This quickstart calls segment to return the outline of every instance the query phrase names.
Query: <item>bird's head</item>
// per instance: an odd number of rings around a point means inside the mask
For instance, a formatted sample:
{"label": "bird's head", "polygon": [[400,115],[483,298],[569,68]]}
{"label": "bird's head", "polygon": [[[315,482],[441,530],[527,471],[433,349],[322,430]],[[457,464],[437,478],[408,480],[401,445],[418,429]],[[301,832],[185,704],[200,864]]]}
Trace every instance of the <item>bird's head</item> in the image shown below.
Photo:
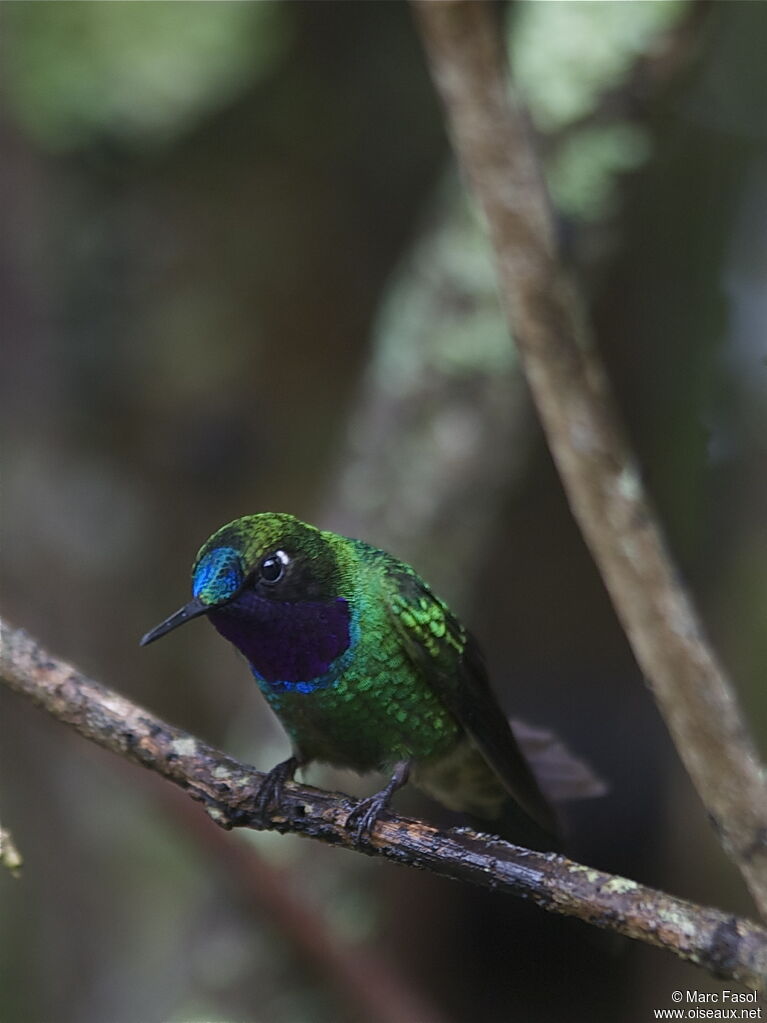
{"label": "bird's head", "polygon": [[144,636],[140,645],[146,645],[193,618],[213,612],[227,612],[241,616],[246,608],[255,614],[264,604],[332,601],[343,595],[341,564],[333,540],[337,538],[284,513],[261,513],[236,519],[221,528],[204,543],[197,555],[192,570],[192,600]]}

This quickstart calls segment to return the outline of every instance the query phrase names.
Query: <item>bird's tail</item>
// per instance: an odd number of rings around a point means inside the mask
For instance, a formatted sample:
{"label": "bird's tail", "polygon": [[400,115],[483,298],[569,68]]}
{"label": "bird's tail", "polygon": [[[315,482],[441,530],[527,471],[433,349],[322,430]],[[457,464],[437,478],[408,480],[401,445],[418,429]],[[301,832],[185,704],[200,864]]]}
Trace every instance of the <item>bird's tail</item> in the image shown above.
{"label": "bird's tail", "polygon": [[554,732],[532,726],[512,718],[510,725],[521,750],[532,769],[541,790],[551,802],[556,803],[600,797],[607,793],[609,787],[586,762],[573,754]]}
{"label": "bird's tail", "polygon": [[[471,739],[467,735],[448,755],[436,762],[417,764],[412,775],[413,784],[449,809],[467,814],[478,829],[489,832],[516,844],[544,851],[560,851],[562,844],[561,836],[542,827],[511,796],[500,778]],[[605,793],[606,786],[585,762],[572,755],[553,733],[512,720],[511,725],[518,744],[530,766],[542,792],[553,803],[598,796]]]}

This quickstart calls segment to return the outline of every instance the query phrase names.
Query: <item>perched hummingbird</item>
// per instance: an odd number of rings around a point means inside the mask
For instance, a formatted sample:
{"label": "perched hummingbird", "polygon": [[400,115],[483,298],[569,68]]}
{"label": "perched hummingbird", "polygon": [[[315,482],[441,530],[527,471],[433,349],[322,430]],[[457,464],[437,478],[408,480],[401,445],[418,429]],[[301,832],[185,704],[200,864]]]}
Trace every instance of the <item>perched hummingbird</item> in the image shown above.
{"label": "perched hummingbird", "polygon": [[267,774],[256,799],[259,812],[266,813],[297,768],[316,760],[361,772],[391,771],[390,780],[380,792],[360,802],[347,822],[358,839],[368,834],[395,791],[410,780],[449,809],[464,812],[481,821],[484,829],[545,850],[559,848],[558,823],[491,690],[475,640],[411,566],[366,543],[317,529],[285,513],[263,513],[242,517],[220,528],[199,550],[192,571],[193,600],[141,638],[144,646],[197,616],[206,615],[215,628],[245,656],[261,690],[290,737],[294,754]]}

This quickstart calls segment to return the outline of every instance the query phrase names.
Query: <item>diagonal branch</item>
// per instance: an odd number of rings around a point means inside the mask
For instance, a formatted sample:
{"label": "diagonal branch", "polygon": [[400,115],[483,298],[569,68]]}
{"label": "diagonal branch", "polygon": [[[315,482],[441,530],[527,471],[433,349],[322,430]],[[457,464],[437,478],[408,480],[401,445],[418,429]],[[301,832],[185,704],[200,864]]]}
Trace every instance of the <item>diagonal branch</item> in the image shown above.
{"label": "diagonal branch", "polygon": [[560,856],[531,852],[465,829],[441,831],[422,822],[388,813],[376,824],[371,839],[356,847],[344,825],[356,802],[342,795],[290,784],[273,819],[261,822],[253,812],[253,790],[265,776],[230,758],[78,672],[75,668],[50,656],[32,638],[0,621],[0,676],[11,689],[27,697],[89,739],[164,776],[201,803],[212,819],[225,828],[240,826],[291,832],[428,870],[432,873],[529,899],[551,912],[577,917],[589,923],[671,951],[713,973],[759,989],[767,975],[767,930],[747,920],[681,900],[623,878],[580,865]]}
{"label": "diagonal branch", "polygon": [[707,639],[671,559],[618,418],[604,373],[591,344],[581,307],[559,260],[548,198],[523,114],[511,91],[494,9],[486,2],[413,0],[436,86],[444,104],[455,151],[484,210],[496,256],[502,300],[545,431],[569,501],[683,761],[728,853],[740,870],[762,915],[767,917],[767,773],[761,765],[730,684]]}
{"label": "diagonal branch", "polygon": [[192,802],[179,798],[175,790],[164,788],[167,798],[162,802],[174,819],[182,824],[200,846],[211,853],[214,863],[236,882],[238,900],[252,904],[260,917],[268,919],[286,939],[330,991],[335,991],[340,1000],[340,1005],[367,1023],[447,1023],[446,1017],[413,987],[388,960],[383,949],[343,940],[325,918],[320,908],[310,905],[296,886],[289,870],[275,866],[250,843],[233,842],[225,832],[213,827]]}
{"label": "diagonal branch", "polygon": [[19,877],[23,861],[21,856],[15,845],[12,834],[0,824],[0,866],[8,870],[12,876]]}

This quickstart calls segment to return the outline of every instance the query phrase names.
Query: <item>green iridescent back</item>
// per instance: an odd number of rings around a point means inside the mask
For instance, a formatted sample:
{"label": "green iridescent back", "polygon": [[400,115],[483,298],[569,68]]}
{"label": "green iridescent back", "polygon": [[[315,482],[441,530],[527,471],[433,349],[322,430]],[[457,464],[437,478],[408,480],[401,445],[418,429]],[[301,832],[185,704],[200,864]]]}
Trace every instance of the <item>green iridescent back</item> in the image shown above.
{"label": "green iridescent back", "polygon": [[362,771],[384,769],[396,761],[413,758],[420,760],[440,757],[454,747],[463,730],[426,679],[422,666],[414,660],[403,639],[402,629],[411,632],[416,642],[422,637],[427,655],[436,659],[459,656],[462,632],[445,605],[426,589],[415,605],[400,597],[398,580],[408,575],[425,587],[409,566],[362,542],[323,532],[340,568],[339,592],[352,606],[355,639],[351,657],[335,684],[308,694],[274,691],[266,682],[259,685],[296,745],[307,759],[316,759]]}
{"label": "green iridescent back", "polygon": [[320,530],[284,513],[259,513],[231,521],[210,537],[198,552],[192,575],[193,599],[141,639],[144,645],[202,614],[246,656],[259,686],[293,741],[293,756],[271,770],[262,788],[266,807],[298,765],[317,760],[363,772],[394,768],[386,788],[361,804],[360,830],[369,829],[393,792],[410,777],[415,784],[449,808],[472,814],[513,835],[526,829],[529,840],[551,850],[557,843],[557,823],[491,689],[477,645],[450,611],[410,566],[368,544]]}

